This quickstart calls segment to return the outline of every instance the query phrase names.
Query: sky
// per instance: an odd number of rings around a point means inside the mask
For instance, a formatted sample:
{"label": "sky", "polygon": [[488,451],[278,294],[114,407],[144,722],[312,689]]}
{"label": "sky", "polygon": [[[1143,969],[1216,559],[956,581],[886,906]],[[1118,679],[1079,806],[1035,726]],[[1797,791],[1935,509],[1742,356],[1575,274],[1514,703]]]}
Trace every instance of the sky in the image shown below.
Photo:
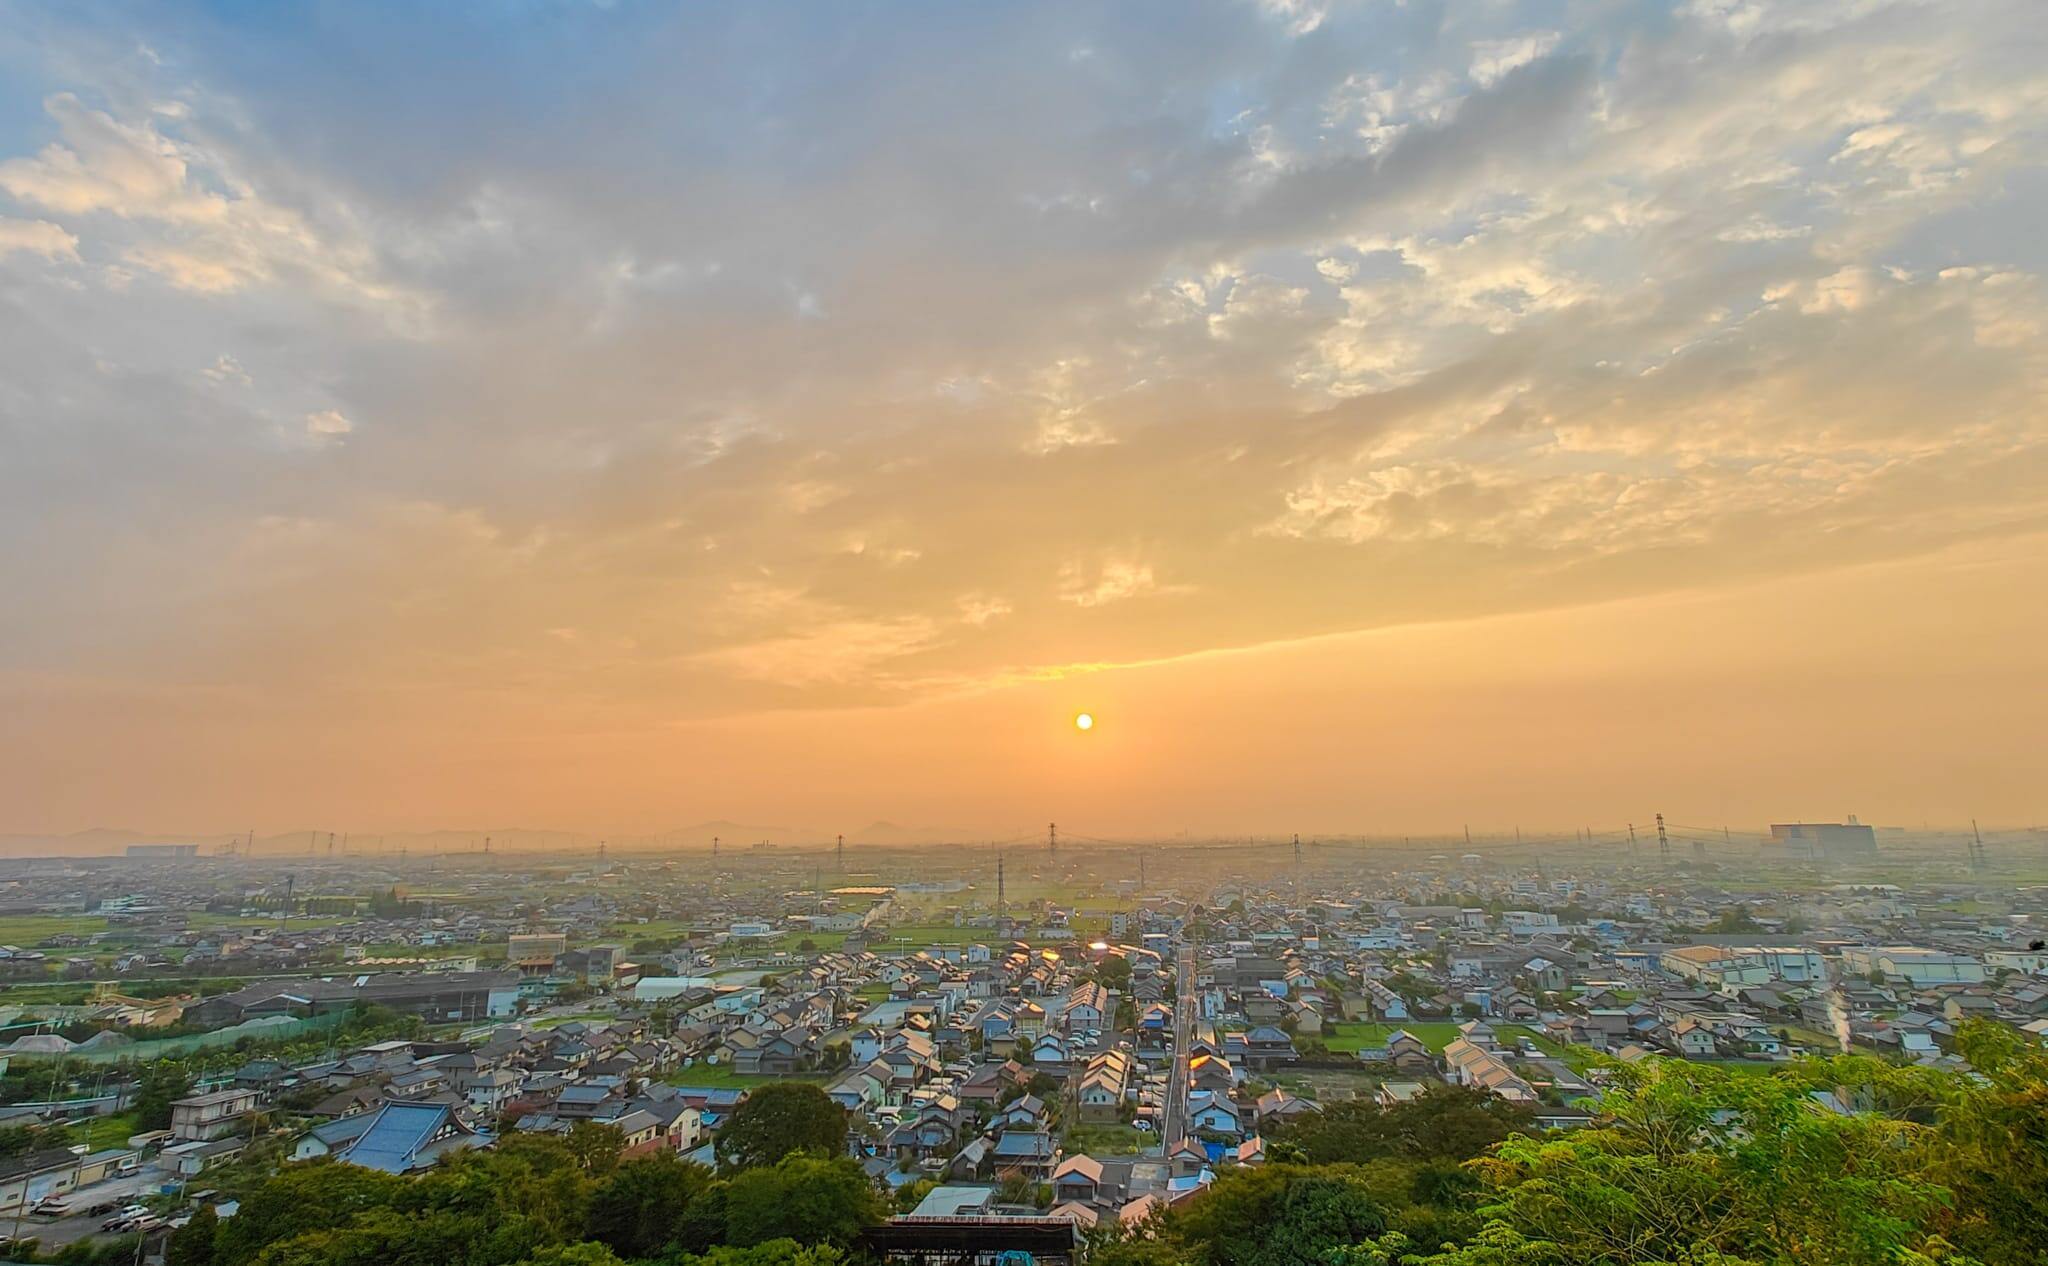
{"label": "sky", "polygon": [[828,831],[884,820],[991,835],[1059,819],[1078,832],[1418,832],[1674,820],[2048,821],[2039,702],[2048,694],[2048,31],[2036,0],[1528,0],[1064,4],[0,3],[0,830],[657,829],[715,818]]}

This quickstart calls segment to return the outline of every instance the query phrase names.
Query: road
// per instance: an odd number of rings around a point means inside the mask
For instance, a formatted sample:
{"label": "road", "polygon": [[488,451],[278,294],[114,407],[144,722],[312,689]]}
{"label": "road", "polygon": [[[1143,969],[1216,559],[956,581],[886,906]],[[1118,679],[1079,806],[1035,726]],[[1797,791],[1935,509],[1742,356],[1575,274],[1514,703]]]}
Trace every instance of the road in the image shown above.
{"label": "road", "polygon": [[1175,1032],[1172,1070],[1167,1089],[1162,1137],[1163,1148],[1169,1155],[1185,1138],[1187,1102],[1190,1086],[1190,1064],[1194,1019],[1199,1005],[1194,993],[1194,950],[1192,945],[1184,944],[1178,948],[1176,963],[1177,974],[1174,1016]]}
{"label": "road", "polygon": [[[20,1221],[20,1236],[37,1238],[41,1248],[47,1251],[61,1248],[86,1237],[102,1235],[99,1224],[108,1214],[104,1211],[53,1220],[30,1214]],[[78,1190],[70,1198],[83,1202],[115,1201],[125,1204],[156,1192],[171,1177],[153,1164],[132,1174],[119,1177]],[[0,1223],[0,1235],[12,1230],[12,1216]]]}

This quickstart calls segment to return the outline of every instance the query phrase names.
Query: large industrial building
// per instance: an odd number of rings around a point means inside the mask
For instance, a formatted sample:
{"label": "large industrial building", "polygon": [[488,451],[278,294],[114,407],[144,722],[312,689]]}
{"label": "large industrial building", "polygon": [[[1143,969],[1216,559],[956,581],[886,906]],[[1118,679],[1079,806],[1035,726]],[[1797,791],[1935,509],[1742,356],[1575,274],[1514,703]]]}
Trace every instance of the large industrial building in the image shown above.
{"label": "large industrial building", "polygon": [[1771,837],[1763,850],[1767,860],[1821,862],[1853,862],[1874,860],[1877,855],[1875,834],[1872,828],[1859,822],[1852,815],[1846,823],[1803,823],[1773,824],[1770,829]]}

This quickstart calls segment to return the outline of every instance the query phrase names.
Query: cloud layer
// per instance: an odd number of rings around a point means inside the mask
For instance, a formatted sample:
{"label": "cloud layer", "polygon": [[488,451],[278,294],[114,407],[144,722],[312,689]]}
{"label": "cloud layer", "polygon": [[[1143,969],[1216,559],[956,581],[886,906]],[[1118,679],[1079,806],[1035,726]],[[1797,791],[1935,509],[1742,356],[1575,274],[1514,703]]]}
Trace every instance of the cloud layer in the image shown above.
{"label": "cloud layer", "polygon": [[234,690],[416,711],[515,696],[607,732],[787,710],[908,703],[1286,639],[1753,583],[2038,533],[2047,485],[2048,35],[2031,0],[1953,6],[1904,0],[1048,6],[577,6],[292,9],[247,20],[196,7],[1,4],[0,273],[0,578],[17,618],[0,621],[0,684],[25,696],[195,700]]}

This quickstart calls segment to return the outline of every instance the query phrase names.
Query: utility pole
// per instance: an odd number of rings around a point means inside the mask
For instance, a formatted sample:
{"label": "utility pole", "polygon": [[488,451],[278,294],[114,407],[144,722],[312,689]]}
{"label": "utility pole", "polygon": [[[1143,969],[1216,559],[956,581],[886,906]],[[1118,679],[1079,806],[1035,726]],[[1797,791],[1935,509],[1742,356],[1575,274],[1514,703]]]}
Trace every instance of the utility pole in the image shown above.
{"label": "utility pole", "polygon": [[1660,861],[1667,867],[1671,864],[1671,853],[1663,815],[1659,812],[1655,817]]}
{"label": "utility pole", "polygon": [[1141,846],[1138,856],[1138,894],[1142,897],[1147,888],[1146,871],[1146,855]]}
{"label": "utility pole", "polygon": [[839,872],[843,875],[845,870],[844,835],[839,833],[836,840],[836,859]]}
{"label": "utility pole", "polygon": [[1627,828],[1628,832],[1630,856],[1631,861],[1637,860],[1638,844],[1636,832],[1632,821]]}
{"label": "utility pole", "polygon": [[999,849],[997,856],[997,906],[996,917],[999,932],[1003,931],[1007,922],[1006,909],[1005,876],[1005,866],[1003,854]]}
{"label": "utility pole", "polygon": [[1977,820],[1972,818],[1972,840],[1970,856],[1973,871],[1981,874],[1988,869],[1986,853]]}
{"label": "utility pole", "polygon": [[712,843],[712,847],[711,854],[714,859],[718,857],[719,853],[719,837],[714,836]]}
{"label": "utility pole", "polygon": [[1056,823],[1049,823],[1048,830],[1048,849],[1049,857],[1056,857],[1057,849]]}
{"label": "utility pole", "polygon": [[1293,861],[1297,869],[1300,865],[1302,860],[1302,848],[1298,833],[1295,833],[1292,838],[1292,849]]}

